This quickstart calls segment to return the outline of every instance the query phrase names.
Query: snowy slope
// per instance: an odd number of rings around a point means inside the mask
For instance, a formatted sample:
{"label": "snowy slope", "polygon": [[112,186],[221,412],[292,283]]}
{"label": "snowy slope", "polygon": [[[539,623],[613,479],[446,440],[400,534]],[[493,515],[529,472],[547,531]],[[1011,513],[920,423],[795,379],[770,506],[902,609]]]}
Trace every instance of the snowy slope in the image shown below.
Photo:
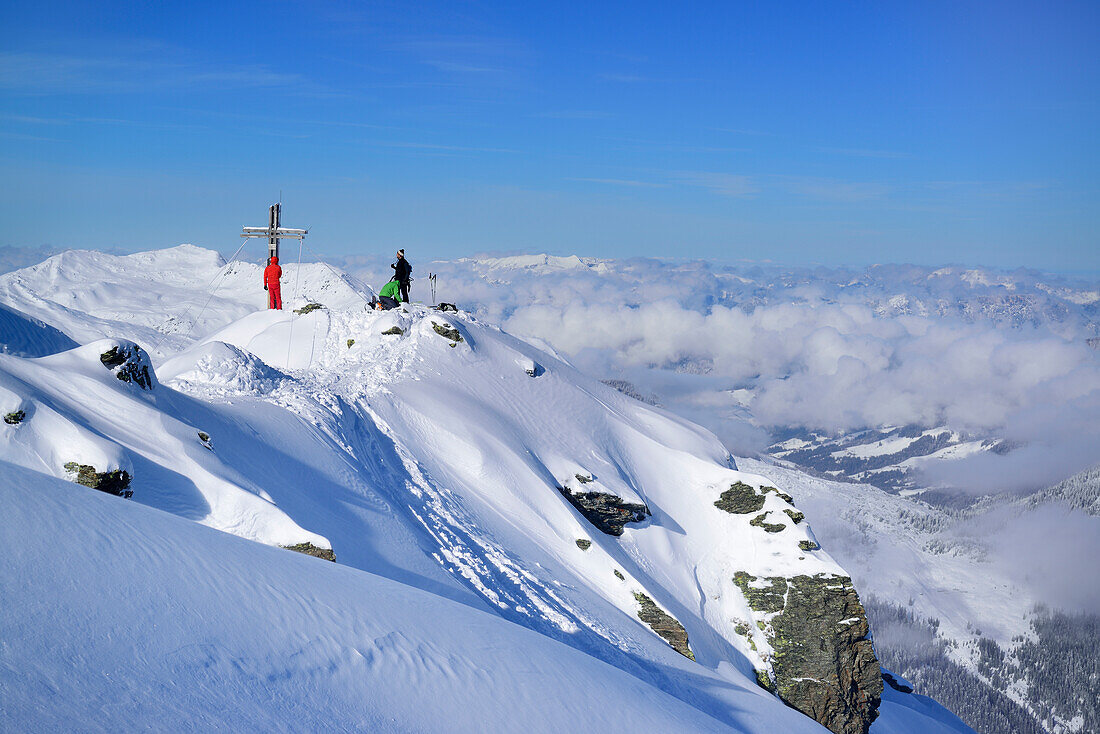
{"label": "snowy slope", "polygon": [[328,541],[297,526],[284,512],[280,511],[261,487],[247,481],[204,446],[197,427],[186,418],[197,418],[185,399],[154,384],[150,389],[122,381],[101,363],[100,355],[124,343],[117,340],[100,340],[69,351],[31,360],[0,354],[0,410],[5,414],[19,410],[26,415],[18,425],[5,426],[0,439],[7,460],[61,478],[71,478],[70,463],[93,466],[99,472],[122,471],[139,478],[144,489],[140,500],[243,537],[279,545],[307,542],[328,548]]}
{"label": "snowy slope", "polygon": [[[741,459],[740,464],[753,471],[766,472],[782,483],[814,520],[819,538],[841,561],[865,593],[906,604],[911,598],[913,611],[926,618],[940,619],[944,635],[951,639],[965,640],[974,638],[972,626],[1002,645],[1009,645],[1013,637],[1028,631],[1027,615],[1040,599],[1021,578],[1013,578],[989,550],[975,544],[972,538],[952,532],[957,522],[946,512],[866,485],[825,480],[759,460]],[[959,648],[960,661],[967,661],[966,648]]]}
{"label": "snowy slope", "polygon": [[0,334],[4,335],[0,348],[0,352],[25,356],[43,356],[76,347],[76,343],[56,329],[38,320],[31,318],[16,310],[0,304]]}
{"label": "snowy slope", "polygon": [[[777,707],[762,691],[743,690],[732,725],[724,725],[699,710],[610,665],[496,617],[382,577],[252,544],[176,518],[0,462],[0,505],[6,509],[0,540],[9,551],[0,573],[0,620],[6,635],[0,654],[0,729],[39,730],[118,731],[154,725],[163,731],[296,731],[350,729],[382,732],[435,731],[744,731],[824,731],[794,710]],[[953,731],[962,727],[931,700],[889,692],[883,715],[906,721],[896,732]]]}
{"label": "snowy slope", "polygon": [[[310,417],[350,447],[363,423],[373,423],[392,440],[403,465],[388,480],[422,495],[412,510],[440,543],[439,554],[507,615],[525,617],[548,632],[573,634],[585,628],[616,642],[608,616],[633,615],[635,590],[644,589],[686,626],[698,661],[713,665],[730,659],[730,642],[748,647],[733,631],[732,618],[751,619],[729,580],[742,566],[757,575],[778,575],[796,567],[800,573],[843,573],[825,553],[801,554],[796,542],[814,537],[805,524],[778,535],[743,530],[712,507],[724,486],[739,480],[754,486],[771,484],[767,478],[731,471],[725,451],[711,435],[672,416],[653,411],[498,330],[465,317],[429,316],[426,311],[379,313],[354,309],[316,312],[297,318],[285,313],[254,313],[162,366],[162,379],[191,375],[212,344],[229,342],[271,364],[283,361],[292,322],[302,342],[294,344],[292,365],[311,372],[286,391],[308,392],[317,405]],[[650,508],[653,517],[615,541],[594,530],[561,496],[556,486],[580,488],[575,475],[592,476],[584,491],[603,491]],[[433,330],[432,322],[460,327],[464,341],[456,346]],[[325,404],[343,404],[340,413],[355,412],[353,430],[335,423]],[[778,514],[788,505],[773,494],[764,507]],[[524,370],[534,360],[544,372],[533,379]],[[594,542],[587,552],[576,547],[577,538]],[[615,568],[627,575],[626,584],[615,581]],[[395,325],[403,335],[382,335]]]}
{"label": "snowy slope", "polygon": [[[1100,593],[1092,561],[1100,551],[1100,518],[1088,511],[1095,505],[1098,470],[1090,470],[1027,498],[1007,495],[985,499],[966,509],[947,510],[856,483],[828,481],[764,461],[741,459],[742,468],[772,476],[785,487],[814,521],[817,535],[855,580],[869,606],[885,616],[897,609],[923,623],[901,626],[875,639],[881,655],[902,652],[926,674],[951,662],[960,666],[947,674],[969,673],[973,682],[923,680],[924,686],[949,686],[970,706],[969,715],[985,715],[986,731],[1005,730],[1005,713],[1028,731],[1068,732],[1081,730],[1073,721],[1089,704],[1043,679],[1020,672],[1019,650],[1039,644],[1053,657],[1088,661],[1096,639],[1059,628],[1063,637],[1036,638],[1048,609],[1072,611],[1095,609]],[[1008,699],[988,698],[982,683]],[[923,655],[911,655],[918,644],[930,645]],[[927,631],[927,642],[919,643],[921,626]],[[1058,716],[1052,714],[1052,702],[1058,705]]]}
{"label": "snowy slope", "polygon": [[[0,275],[0,303],[47,323],[82,344],[93,338],[123,337],[138,342],[155,357],[175,351],[204,334],[266,306],[268,296],[262,288],[262,265],[238,259],[228,265],[218,253],[187,244],[164,250],[120,256],[88,251],[66,251],[32,267]],[[320,263],[303,264],[283,263],[283,296],[288,308],[309,300],[320,300],[333,305],[349,305],[361,302],[360,292],[370,298],[370,289]]]}
{"label": "snowy slope", "polygon": [[500,618],[378,576],[246,542],[143,507],[0,463],[0,504],[6,509],[0,539],[7,551],[0,579],[0,624],[5,631],[0,658],[0,730],[114,731],[150,727],[163,731],[485,731],[488,716],[498,731],[762,731],[773,725],[792,732],[821,730],[804,716],[771,704],[768,696],[746,689],[731,727],[609,665]]}
{"label": "snowy slope", "polygon": [[739,458],[741,468],[771,476],[784,486],[814,521],[815,533],[867,594],[908,606],[921,617],[939,620],[942,635],[964,643],[955,649],[959,662],[972,663],[973,643],[980,636],[1011,650],[1015,637],[1028,635],[1035,605],[1041,604],[1069,610],[1088,609],[1098,600],[1098,585],[1087,573],[1066,575],[1099,550],[1100,519],[1088,510],[1095,505],[1097,469],[1089,470],[1051,488],[1023,498],[1008,495],[986,499],[964,510],[947,510],[882,491],[874,486],[821,479],[766,461]]}
{"label": "snowy slope", "polygon": [[[796,511],[768,477],[738,471],[716,438],[697,426],[628,398],[552,356],[466,314],[439,314],[419,306],[388,313],[366,311],[356,295],[334,288],[324,308],[305,314],[259,311],[211,327],[201,339],[177,333],[164,343],[190,345],[157,361],[157,383],[149,391],[117,379],[100,357],[125,341],[95,341],[107,327],[152,337],[176,327],[157,318],[165,296],[154,283],[142,297],[131,291],[132,325],[93,299],[60,312],[66,333],[81,333],[85,347],[46,358],[0,357],[0,397],[28,416],[16,426],[0,426],[0,459],[61,478],[69,461],[131,472],[133,500],[269,545],[310,544],[333,549],[339,562],[518,622],[659,688],[727,726],[741,727],[744,710],[778,723],[791,712],[756,684],[758,671],[771,671],[774,615],[752,608],[733,577],[847,576],[825,551],[800,549],[816,541],[808,523],[787,520]],[[958,730],[950,716],[930,702],[888,690],[873,732],[932,730],[915,710],[929,711],[942,731]],[[648,510],[643,522],[627,524],[618,537],[602,533],[565,496],[594,491]],[[94,294],[114,293],[126,267],[90,254],[82,260],[39,266],[36,276],[58,270],[80,272]],[[782,527],[773,532],[714,506],[725,489],[739,483],[760,498],[762,517]],[[640,595],[681,625],[695,663],[678,654],[640,617]],[[203,253],[177,247],[163,257],[147,252],[150,267],[170,274],[175,259],[203,260]],[[22,302],[53,309],[33,288],[33,278],[17,271],[5,283],[19,285]]]}

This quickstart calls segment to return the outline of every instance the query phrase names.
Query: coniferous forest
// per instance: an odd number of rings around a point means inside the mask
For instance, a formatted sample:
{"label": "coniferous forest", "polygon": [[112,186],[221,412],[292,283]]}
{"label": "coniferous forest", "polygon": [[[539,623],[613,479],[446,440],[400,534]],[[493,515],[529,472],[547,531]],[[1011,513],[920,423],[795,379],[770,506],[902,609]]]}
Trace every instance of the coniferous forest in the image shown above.
{"label": "coniferous forest", "polygon": [[[908,679],[918,694],[928,695],[940,701],[981,734],[1054,732],[1059,726],[1085,732],[1100,731],[1100,661],[1094,653],[1100,643],[1100,616],[1037,609],[1031,623],[1031,635],[1017,638],[1013,650],[1006,651],[991,639],[979,637],[976,647],[977,672],[972,672],[952,659],[948,653],[959,643],[938,636],[939,621],[920,618],[906,607],[876,598],[869,598],[865,606],[875,636],[876,650],[884,667]],[[1009,687],[1024,688],[1030,710],[1002,692]]]}

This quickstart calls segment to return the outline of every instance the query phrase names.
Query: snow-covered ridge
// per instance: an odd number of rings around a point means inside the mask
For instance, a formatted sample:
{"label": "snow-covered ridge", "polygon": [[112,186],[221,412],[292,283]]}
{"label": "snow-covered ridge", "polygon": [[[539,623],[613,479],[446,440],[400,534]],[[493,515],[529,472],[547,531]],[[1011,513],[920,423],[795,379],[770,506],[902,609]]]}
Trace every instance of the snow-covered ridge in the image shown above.
{"label": "snow-covered ridge", "polygon": [[136,347],[127,341],[104,339],[54,355],[29,360],[0,354],[0,413],[22,413],[19,423],[5,425],[0,436],[0,450],[5,460],[58,478],[75,479],[76,467],[90,467],[99,475],[117,471],[130,477],[123,488],[135,493],[140,501],[246,538],[284,547],[307,542],[326,549],[330,543],[320,535],[302,529],[284,511],[280,510],[261,484],[251,482],[226,463],[201,437],[215,430],[203,407],[185,396],[157,385],[155,375],[148,386],[107,363],[112,352]]}
{"label": "snow-covered ridge", "polygon": [[589,270],[596,273],[605,273],[609,270],[606,261],[594,258],[583,258],[576,255],[556,256],[544,254],[491,257],[461,258],[457,262],[489,270],[521,270],[533,273],[541,273],[580,270]]}
{"label": "snow-covered ridge", "polygon": [[783,439],[768,447],[767,454],[781,462],[827,478],[868,483],[889,491],[906,494],[916,494],[930,488],[921,470],[938,462],[948,462],[984,453],[1002,453],[1014,447],[1003,439],[975,438],[945,427],[927,428],[911,425],[902,427],[888,426],[878,429],[867,429],[831,436],[803,430],[782,432]]}
{"label": "snow-covered ridge", "polygon": [[[171,248],[122,256],[90,251],[66,251],[32,267],[0,275],[0,303],[48,324],[79,342],[94,338],[124,337],[140,343],[155,359],[176,352],[194,340],[266,306],[266,293],[256,283],[262,283],[262,264],[239,260],[228,264],[218,253],[187,244]],[[369,288],[321,263],[283,265],[284,299],[320,300],[335,307],[351,306],[373,296]]]}
{"label": "snow-covered ridge", "polygon": [[[0,458],[36,472],[68,479],[66,463],[90,466],[95,473],[127,472],[134,500],[268,545],[330,547],[340,563],[484,609],[574,647],[662,689],[727,727],[762,732],[791,714],[757,682],[841,732],[865,730],[882,690],[859,603],[843,569],[819,545],[798,500],[766,476],[740,471],[715,437],[699,427],[625,396],[550,355],[466,313],[444,314],[416,305],[385,313],[370,311],[334,277],[325,307],[307,313],[255,311],[213,327],[157,361],[159,383],[151,391],[118,378],[105,355],[130,346],[116,338],[43,359],[0,356],[5,401],[24,414],[16,424],[0,426]],[[67,462],[37,430],[48,408],[60,424],[99,449]],[[75,261],[71,252],[64,269],[81,273],[93,293],[111,293],[126,276],[115,262]],[[834,657],[835,671],[801,669],[797,641],[817,636]],[[146,307],[131,293],[137,321],[149,336],[169,327],[155,318],[162,296],[156,284],[147,288]],[[112,323],[74,307],[63,310],[68,329],[92,337]],[[886,705],[874,731],[904,731],[916,700],[897,708]],[[8,281],[22,300],[52,310],[34,290],[35,279],[16,272]],[[793,601],[830,609],[824,628],[811,627],[794,610]],[[600,531],[600,514],[618,517],[623,508],[638,508],[616,533]],[[835,704],[815,709],[811,702],[826,691]],[[837,687],[835,674],[855,679],[852,690]],[[244,310],[249,286],[242,278],[237,302]],[[197,253],[181,252],[187,263],[202,259]],[[958,728],[942,716],[941,731]]]}

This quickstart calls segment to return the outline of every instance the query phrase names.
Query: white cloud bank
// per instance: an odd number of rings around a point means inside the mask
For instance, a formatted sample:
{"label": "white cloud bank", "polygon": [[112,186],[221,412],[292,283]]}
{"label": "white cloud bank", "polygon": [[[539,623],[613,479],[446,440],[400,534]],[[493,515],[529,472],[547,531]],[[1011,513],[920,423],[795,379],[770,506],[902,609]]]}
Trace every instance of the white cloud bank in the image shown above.
{"label": "white cloud bank", "polygon": [[[759,450],[763,434],[753,427],[800,426],[828,432],[886,425],[948,426],[971,434],[1003,436],[1027,446],[1003,456],[986,454],[931,469],[930,479],[983,489],[1020,489],[1058,479],[1100,461],[1100,353],[1085,342],[1098,328],[1097,286],[1033,273],[891,266],[860,271],[796,270],[750,266],[723,268],[642,260],[579,262],[570,267],[510,267],[498,258],[491,268],[472,260],[423,266],[440,274],[440,300],[454,301],[499,321],[513,334],[541,338],[597,376],[627,378],[677,411],[712,428],[736,451]],[[428,299],[426,280],[420,280],[414,297]]]}

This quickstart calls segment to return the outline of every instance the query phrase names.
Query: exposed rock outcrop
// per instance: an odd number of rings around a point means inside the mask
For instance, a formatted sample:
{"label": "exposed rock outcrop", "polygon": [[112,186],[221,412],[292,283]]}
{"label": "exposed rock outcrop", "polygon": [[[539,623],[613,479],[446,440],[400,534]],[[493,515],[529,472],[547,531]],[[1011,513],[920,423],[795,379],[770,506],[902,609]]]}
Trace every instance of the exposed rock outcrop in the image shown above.
{"label": "exposed rock outcrop", "polygon": [[788,509],[784,509],[783,512],[789,516],[794,524],[798,524],[802,522],[805,518],[804,513],[796,510]]}
{"label": "exposed rock outcrop", "polygon": [[74,475],[73,480],[78,484],[110,494],[126,498],[132,497],[133,491],[129,489],[131,475],[125,470],[116,470],[96,473],[95,466],[69,462],[64,465],[65,470]]}
{"label": "exposed rock outcrop", "polygon": [[771,676],[766,676],[769,690],[773,690],[784,702],[816,720],[836,734],[865,734],[876,717],[883,688],[882,674],[871,643],[866,615],[849,577],[826,575],[758,578],[739,571],[733,579],[745,595],[750,607],[767,619],[763,629],[775,653],[771,658]]}
{"label": "exposed rock outcrop", "polygon": [[682,655],[694,661],[695,657],[690,648],[686,630],[680,622],[663,610],[647,595],[641,592],[635,592],[634,596],[640,606],[637,616]]}
{"label": "exposed rock outcrop", "polygon": [[590,540],[586,539],[576,539],[575,544],[582,550],[588,550],[592,544]]}
{"label": "exposed rock outcrop", "polygon": [[435,332],[441,336],[448,339],[457,344],[464,341],[459,331],[455,327],[448,324],[432,321],[431,324]]}
{"label": "exposed rock outcrop", "polygon": [[18,410],[8,413],[4,417],[4,423],[11,425],[16,425],[22,422],[26,416],[25,410]]}
{"label": "exposed rock outcrop", "polygon": [[783,524],[769,523],[766,520],[768,512],[764,512],[751,520],[749,524],[752,526],[759,527],[770,533],[778,533],[787,527]]}
{"label": "exposed rock outcrop", "polygon": [[883,668],[882,673],[883,681],[892,688],[900,693],[912,694],[914,689],[888,671]]}
{"label": "exposed rock outcrop", "polygon": [[296,315],[303,315],[325,308],[322,304],[311,302],[298,309],[293,310]]}
{"label": "exposed rock outcrop", "polygon": [[759,511],[763,508],[765,501],[765,496],[750,485],[737,481],[721,494],[718,500],[714,502],[714,506],[721,510],[733,514],[748,514]]}
{"label": "exposed rock outcrop", "polygon": [[778,488],[771,486],[763,486],[759,489],[764,493],[772,492],[789,504],[794,505],[793,498],[788,494],[779,490]]}
{"label": "exposed rock outcrop", "polygon": [[404,332],[400,327],[395,325],[381,332],[382,335],[394,335],[401,336]]}
{"label": "exposed rock outcrop", "polygon": [[150,359],[143,349],[131,342],[122,342],[100,354],[100,361],[106,368],[114,373],[117,379],[124,382],[135,384],[146,390],[152,390],[155,384],[155,380]]}
{"label": "exposed rock outcrop", "polygon": [[281,546],[286,549],[332,562],[336,562],[336,557],[334,551],[330,549],[320,548],[309,542],[288,546]]}
{"label": "exposed rock outcrop", "polygon": [[741,590],[753,611],[768,613],[783,611],[788,587],[787,580],[782,577],[771,577],[761,580],[743,571],[738,571],[735,575],[733,580]]}
{"label": "exposed rock outcrop", "polygon": [[615,536],[622,536],[625,524],[641,522],[651,514],[645,505],[627,502],[615,495],[598,492],[575,492],[565,487],[558,487],[561,493],[589,522],[604,533]]}

